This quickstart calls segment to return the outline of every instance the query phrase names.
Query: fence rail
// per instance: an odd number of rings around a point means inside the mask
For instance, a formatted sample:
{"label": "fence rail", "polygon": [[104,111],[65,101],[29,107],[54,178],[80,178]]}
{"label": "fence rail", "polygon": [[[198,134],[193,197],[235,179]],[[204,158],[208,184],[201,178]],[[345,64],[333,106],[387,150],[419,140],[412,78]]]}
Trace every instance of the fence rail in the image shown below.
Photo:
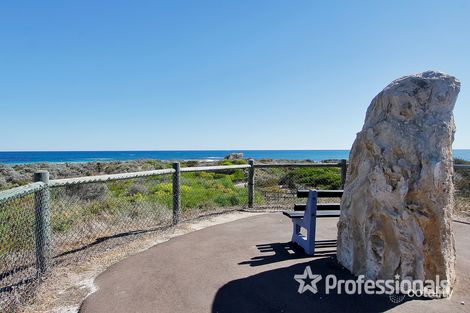
{"label": "fence rail", "polygon": [[48,183],[50,187],[57,187],[78,184],[82,184],[103,182],[107,182],[121,180],[131,179],[138,178],[155,176],[174,173],[176,171],[173,169],[163,169],[159,170],[147,171],[137,172],[105,175],[101,175],[82,177],[52,180]]}
{"label": "fence rail", "polygon": [[[17,286],[28,286],[51,267],[54,259],[79,251],[105,238],[120,238],[128,234],[138,234],[173,225],[211,210],[248,208],[253,210],[266,209],[284,209],[298,203],[297,190],[308,189],[342,189],[346,178],[347,161],[327,163],[256,163],[249,159],[247,164],[193,167],[182,167],[176,161],[170,168],[148,171],[48,180],[48,173],[35,173],[35,182],[0,192],[0,311],[18,299],[18,292],[23,292]],[[467,210],[470,198],[468,187],[465,183],[456,193],[459,205]],[[459,175],[468,175],[470,166],[456,164],[455,168]]]}
{"label": "fence rail", "polygon": [[26,185],[17,187],[10,189],[2,191],[0,191],[0,204],[9,201],[26,196],[26,195],[34,193],[39,191],[47,187],[45,183],[41,182],[34,182],[36,183],[31,183]]}
{"label": "fence rail", "polygon": [[338,163],[276,163],[264,164],[262,163],[254,164],[254,168],[283,168],[287,167],[291,168],[302,167],[317,167],[321,168],[324,167],[342,167],[344,163],[340,162]]}
{"label": "fence rail", "polygon": [[251,167],[251,166],[247,164],[248,165],[235,165],[215,166],[195,167],[189,167],[181,168],[180,171],[183,172],[191,172],[210,171],[230,170],[233,169],[246,169]]}
{"label": "fence rail", "polygon": [[470,169],[470,165],[458,164],[454,164],[454,168],[457,169]]}

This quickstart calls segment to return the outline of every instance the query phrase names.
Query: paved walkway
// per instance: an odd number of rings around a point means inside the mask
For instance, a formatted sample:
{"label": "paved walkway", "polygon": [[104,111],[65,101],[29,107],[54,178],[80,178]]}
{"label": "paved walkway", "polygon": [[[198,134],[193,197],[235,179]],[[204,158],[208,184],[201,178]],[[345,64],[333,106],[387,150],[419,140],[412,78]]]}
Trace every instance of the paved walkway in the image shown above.
{"label": "paved walkway", "polygon": [[334,240],[336,236],[336,218],[325,218],[320,220],[317,230],[318,244],[322,246],[318,256],[311,258],[292,248],[288,242],[291,234],[291,222],[279,213],[261,215],[211,227],[178,237],[115,264],[97,278],[96,282],[99,290],[84,301],[80,312],[114,312],[186,312],[357,312],[382,312],[387,310],[405,312],[470,312],[470,225],[454,223],[457,241],[459,282],[451,300],[409,300],[396,305],[385,296],[325,294],[321,283],[317,295],[308,292],[297,294],[299,285],[292,276],[303,273],[308,264],[315,274],[320,274],[324,277],[329,274],[334,274],[343,279],[351,278],[350,274],[336,265],[331,258],[335,252]]}

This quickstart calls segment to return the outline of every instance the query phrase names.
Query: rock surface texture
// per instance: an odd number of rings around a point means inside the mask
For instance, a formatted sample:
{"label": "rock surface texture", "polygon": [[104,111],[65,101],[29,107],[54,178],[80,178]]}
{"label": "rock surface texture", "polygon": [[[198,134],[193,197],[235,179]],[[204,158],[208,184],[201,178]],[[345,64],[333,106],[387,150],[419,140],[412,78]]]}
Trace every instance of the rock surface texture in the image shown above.
{"label": "rock surface texture", "polygon": [[455,129],[453,117],[453,110],[461,83],[453,77],[439,72],[429,71],[395,80],[374,98],[368,109],[363,129],[359,132],[350,152],[349,166],[341,206],[341,214],[338,226],[338,261],[356,275],[364,275],[370,279],[392,279],[397,275],[406,280],[435,280],[437,275],[452,286],[455,280],[455,253],[453,233],[451,227],[451,218],[453,207],[453,170],[452,145]]}

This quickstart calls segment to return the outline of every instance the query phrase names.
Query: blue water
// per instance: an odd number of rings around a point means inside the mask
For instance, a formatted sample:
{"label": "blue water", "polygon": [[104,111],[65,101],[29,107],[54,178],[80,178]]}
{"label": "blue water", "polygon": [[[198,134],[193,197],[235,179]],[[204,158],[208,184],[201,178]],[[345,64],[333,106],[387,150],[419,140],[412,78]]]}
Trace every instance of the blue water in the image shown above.
{"label": "blue water", "polygon": [[[331,159],[347,159],[349,154],[349,150],[200,150],[196,151],[56,151],[50,151],[40,152],[36,151],[26,152],[0,152],[0,163],[13,164],[33,163],[40,162],[62,163],[67,162],[118,161],[147,159],[170,160],[221,160],[226,155],[232,152],[239,152],[243,153],[245,158],[250,158],[259,159],[264,158],[294,160],[312,160],[317,161]],[[458,149],[454,151],[454,157],[464,159],[470,161],[470,149]]]}

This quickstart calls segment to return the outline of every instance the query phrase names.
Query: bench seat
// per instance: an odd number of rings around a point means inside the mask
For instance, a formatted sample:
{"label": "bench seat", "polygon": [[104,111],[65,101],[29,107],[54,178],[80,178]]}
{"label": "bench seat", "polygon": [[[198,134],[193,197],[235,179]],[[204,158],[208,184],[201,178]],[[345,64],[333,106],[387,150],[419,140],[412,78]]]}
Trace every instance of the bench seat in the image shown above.
{"label": "bench seat", "polygon": [[[341,198],[343,193],[343,190],[317,190],[317,197],[320,198]],[[297,197],[300,198],[307,198],[310,190],[298,190],[297,193]]]}
{"label": "bench seat", "polygon": [[[302,247],[308,255],[315,255],[315,241],[316,219],[323,217],[340,217],[340,203],[317,203],[317,198],[341,198],[343,191],[341,190],[299,190],[297,193],[297,197],[302,198],[307,198],[307,204],[294,204],[294,211],[284,211],[283,214],[291,219],[293,226],[292,241]],[[305,229],[305,235],[301,233],[301,229]]]}
{"label": "bench seat", "polygon": [[[338,210],[325,210],[321,211],[318,211],[316,214],[317,217],[339,217],[340,215],[340,211]],[[282,213],[286,216],[290,218],[303,218],[304,216],[304,212],[300,211],[283,211]]]}
{"label": "bench seat", "polygon": [[[340,204],[338,203],[320,203],[316,205],[317,207],[316,211],[333,210],[340,210]],[[306,207],[306,204],[295,204],[294,207],[294,211],[305,211]]]}

